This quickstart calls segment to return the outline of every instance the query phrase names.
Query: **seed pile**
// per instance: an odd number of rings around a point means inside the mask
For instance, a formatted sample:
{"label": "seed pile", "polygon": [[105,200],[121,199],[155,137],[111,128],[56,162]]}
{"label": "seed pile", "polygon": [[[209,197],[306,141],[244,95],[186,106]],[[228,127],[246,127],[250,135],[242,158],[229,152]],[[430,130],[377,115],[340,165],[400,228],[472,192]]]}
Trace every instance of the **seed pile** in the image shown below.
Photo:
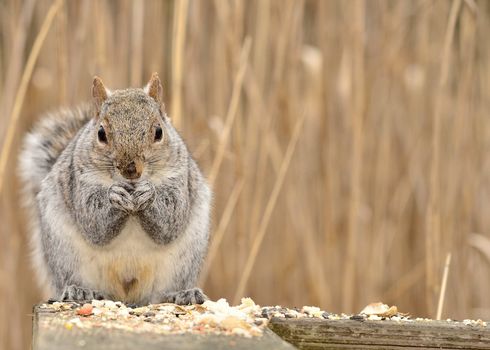
{"label": "seed pile", "polygon": [[208,301],[201,305],[182,306],[174,304],[156,304],[138,307],[134,305],[126,305],[122,302],[106,300],[93,300],[89,303],[83,305],[71,302],[54,302],[40,305],[40,312],[57,312],[57,317],[45,320],[55,326],[63,325],[68,330],[75,328],[90,328],[99,327],[137,332],[149,332],[167,334],[181,334],[186,332],[201,334],[213,333],[218,334],[237,334],[249,337],[261,335],[263,330],[267,325],[267,320],[255,317],[262,309],[249,298],[243,298],[241,305],[231,307],[225,299],[221,299],[216,302]]}
{"label": "seed pile", "polygon": [[155,304],[139,307],[109,300],[94,300],[90,303],[82,304],[74,302],[53,302],[40,305],[40,311],[58,313],[56,318],[44,318],[45,326],[62,326],[69,330],[76,328],[85,329],[99,327],[137,332],[149,332],[165,334],[180,334],[184,333],[205,334],[227,334],[242,335],[247,337],[260,336],[272,317],[299,318],[307,317],[322,318],[327,318],[329,314],[316,307],[310,307],[306,306],[301,309],[289,309],[278,306],[272,307],[261,307],[249,298],[243,298],[240,305],[230,306],[224,298],[215,302],[208,300],[204,304],[183,306],[174,304]]}

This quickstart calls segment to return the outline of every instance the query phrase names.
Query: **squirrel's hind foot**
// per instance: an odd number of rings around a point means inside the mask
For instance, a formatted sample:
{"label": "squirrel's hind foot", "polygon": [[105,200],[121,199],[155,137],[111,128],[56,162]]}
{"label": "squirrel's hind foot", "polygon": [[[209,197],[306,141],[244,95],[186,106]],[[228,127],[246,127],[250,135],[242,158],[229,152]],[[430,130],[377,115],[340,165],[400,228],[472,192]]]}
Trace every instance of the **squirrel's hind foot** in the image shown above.
{"label": "squirrel's hind foot", "polygon": [[201,304],[205,302],[208,298],[203,292],[200,288],[193,288],[191,289],[183,290],[176,292],[165,292],[161,294],[160,299],[160,303],[174,303],[180,305]]}
{"label": "squirrel's hind foot", "polygon": [[75,285],[70,285],[65,287],[62,294],[60,298],[61,301],[87,301],[95,299],[98,300],[108,299],[101,293],[87,288],[83,288]]}

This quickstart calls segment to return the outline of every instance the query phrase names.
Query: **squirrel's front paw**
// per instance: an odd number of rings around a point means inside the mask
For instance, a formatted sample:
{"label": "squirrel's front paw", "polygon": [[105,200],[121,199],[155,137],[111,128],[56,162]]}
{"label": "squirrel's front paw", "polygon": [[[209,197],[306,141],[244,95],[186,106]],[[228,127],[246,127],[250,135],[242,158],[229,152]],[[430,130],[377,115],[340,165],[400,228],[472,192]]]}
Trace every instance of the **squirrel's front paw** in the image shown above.
{"label": "squirrel's front paw", "polygon": [[129,189],[126,184],[120,183],[115,184],[111,185],[108,191],[109,196],[109,200],[112,206],[122,210],[129,213],[133,212],[135,208],[133,201],[133,195],[128,191]]}
{"label": "squirrel's front paw", "polygon": [[135,211],[143,210],[153,203],[156,194],[154,185],[148,181],[142,181],[137,183],[134,190],[132,194],[133,198],[134,208]]}
{"label": "squirrel's front paw", "polygon": [[180,305],[201,304],[205,302],[208,298],[203,292],[200,288],[193,288],[191,289],[183,290],[176,292],[165,292],[161,294],[161,298],[160,303],[174,303]]}
{"label": "squirrel's front paw", "polygon": [[84,301],[96,299],[99,300],[106,299],[102,293],[85,288],[79,287],[75,285],[70,285],[65,287],[60,299],[62,301]]}

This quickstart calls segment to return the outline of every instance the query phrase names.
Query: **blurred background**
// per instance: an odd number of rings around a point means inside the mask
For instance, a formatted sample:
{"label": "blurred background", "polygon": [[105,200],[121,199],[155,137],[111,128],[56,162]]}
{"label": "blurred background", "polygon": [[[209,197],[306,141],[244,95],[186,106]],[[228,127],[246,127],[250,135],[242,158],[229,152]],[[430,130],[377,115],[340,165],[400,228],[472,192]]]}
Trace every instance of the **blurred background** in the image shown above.
{"label": "blurred background", "polygon": [[331,312],[357,312],[368,303],[381,300],[415,316],[435,317],[446,257],[452,253],[442,318],[490,318],[490,40],[490,1],[416,0],[412,1],[254,0],[96,1],[0,0],[0,349],[22,349],[30,347],[31,307],[41,299],[30,265],[26,219],[20,207],[16,159],[23,136],[43,112],[88,101],[93,74],[100,75],[110,89],[144,85],[155,70],[163,81],[167,111],[215,190],[211,246],[200,284],[212,299],[224,297],[234,303],[242,296],[249,296],[262,305],[317,305]]}

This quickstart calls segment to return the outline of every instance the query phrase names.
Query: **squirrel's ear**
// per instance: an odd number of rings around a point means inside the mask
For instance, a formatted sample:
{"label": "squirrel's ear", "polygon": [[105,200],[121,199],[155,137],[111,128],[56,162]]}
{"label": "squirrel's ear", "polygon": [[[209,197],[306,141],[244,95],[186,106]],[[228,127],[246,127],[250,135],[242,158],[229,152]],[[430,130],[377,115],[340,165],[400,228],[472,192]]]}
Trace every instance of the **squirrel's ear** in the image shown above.
{"label": "squirrel's ear", "polygon": [[157,73],[153,73],[149,82],[145,88],[145,90],[151,98],[152,97],[161,107],[163,100],[163,88],[159,77]]}
{"label": "squirrel's ear", "polygon": [[101,107],[103,103],[107,98],[108,94],[106,89],[102,81],[99,77],[95,76],[93,81],[92,92],[93,99],[96,113],[96,117],[98,117],[99,116]]}

